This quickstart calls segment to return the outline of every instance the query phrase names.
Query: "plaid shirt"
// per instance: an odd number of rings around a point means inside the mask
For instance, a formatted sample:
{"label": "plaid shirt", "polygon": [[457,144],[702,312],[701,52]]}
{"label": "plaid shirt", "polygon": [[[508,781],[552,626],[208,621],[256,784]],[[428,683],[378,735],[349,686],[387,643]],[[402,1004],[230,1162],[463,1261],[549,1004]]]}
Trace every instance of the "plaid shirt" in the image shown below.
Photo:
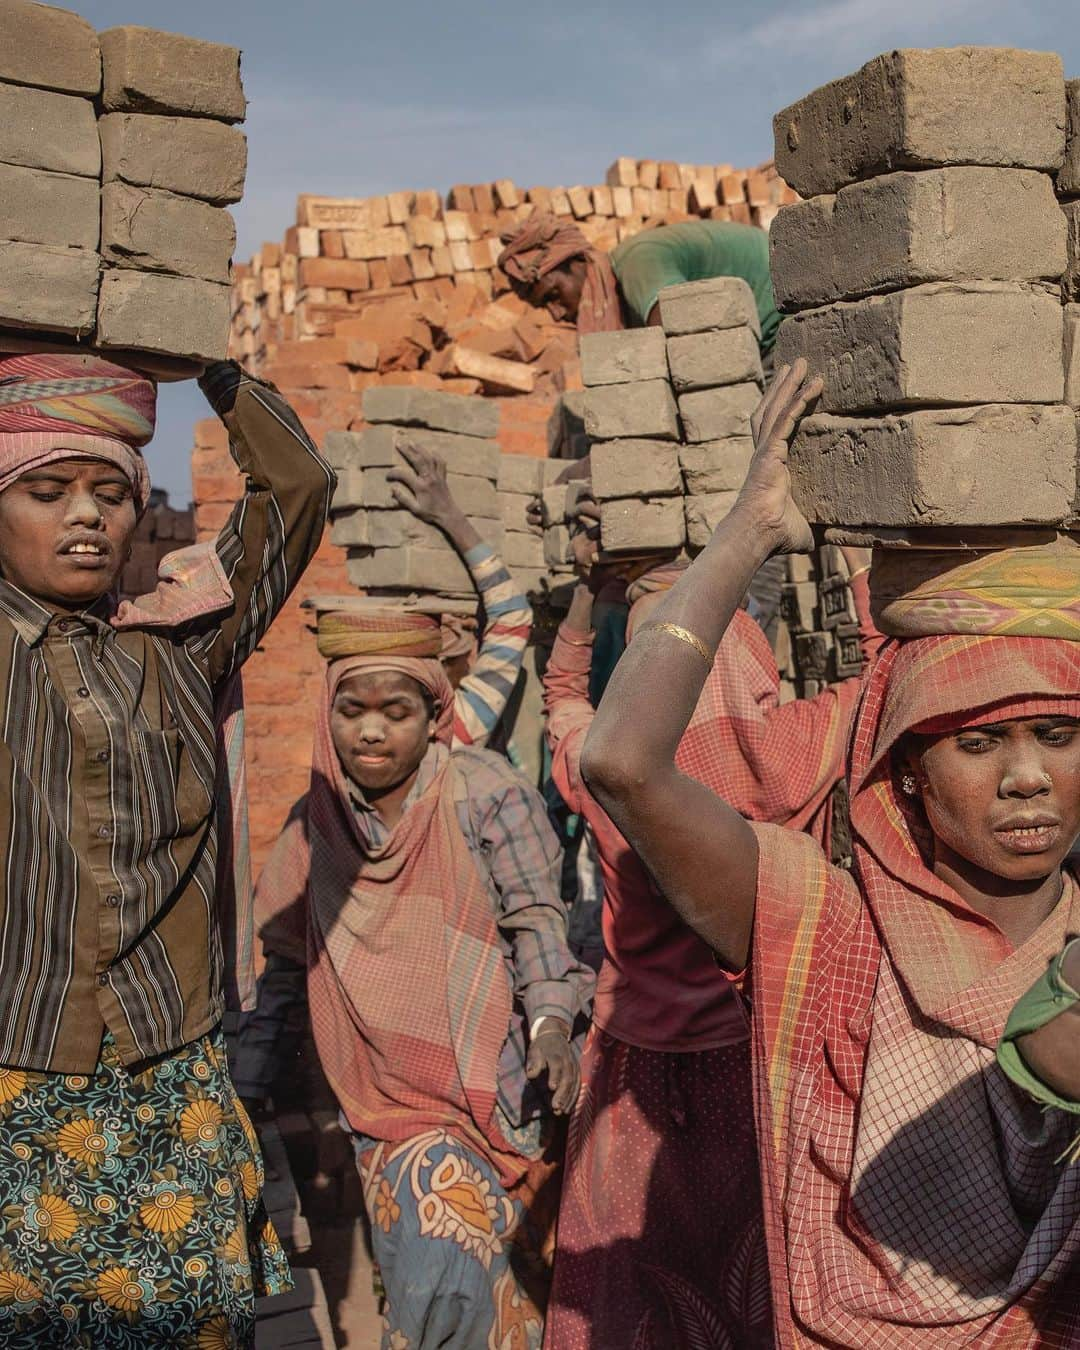
{"label": "plaid shirt", "polygon": [[111,1031],[126,1065],[176,1050],[212,1028],[222,1015],[223,952],[215,916],[215,693],[254,650],[319,544],[334,478],[289,407],[275,392],[223,365],[204,386],[229,429],[235,461],[248,476],[247,490],[215,543],[236,600],[224,617],[179,630],[113,629],[111,600],[81,614],[55,614],[11,585],[0,581],[0,666],[5,694],[0,710],[0,839],[7,863],[0,881],[0,1064],[69,1073],[93,1073],[105,1028]]}
{"label": "plaid shirt", "polygon": [[[489,894],[502,942],[515,1007],[500,1064],[499,1103],[506,1117],[515,1125],[534,1117],[544,1106],[539,1094],[526,1080],[524,1070],[529,1028],[544,1016],[556,1016],[581,1034],[585,1029],[594,983],[593,973],[573,956],[567,944],[567,912],[558,892],[562,853],[539,794],[503,758],[485,750],[459,749],[452,755],[468,791],[455,802],[458,823]],[[296,1045],[285,1045],[290,1027],[297,1038],[304,1028],[296,1012],[306,997],[304,967],[268,949],[266,970],[259,983],[258,1010],[244,1018],[234,1078],[242,1095],[253,1097],[265,1096]],[[358,792],[353,798],[354,809],[364,814],[366,830],[376,848],[384,842],[390,831]],[[423,765],[405,803],[406,810],[429,786],[440,760],[432,755]],[[403,966],[402,979],[411,977]]]}

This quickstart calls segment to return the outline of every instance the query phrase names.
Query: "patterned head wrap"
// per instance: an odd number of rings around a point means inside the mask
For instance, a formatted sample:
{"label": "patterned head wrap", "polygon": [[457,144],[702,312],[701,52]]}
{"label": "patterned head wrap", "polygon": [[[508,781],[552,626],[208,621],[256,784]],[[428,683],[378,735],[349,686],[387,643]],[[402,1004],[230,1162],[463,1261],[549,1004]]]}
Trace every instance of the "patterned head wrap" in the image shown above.
{"label": "patterned head wrap", "polygon": [[478,623],[476,617],[464,616],[453,616],[443,615],[441,622],[441,637],[442,643],[440,655],[443,662],[471,654],[475,648]]}
{"label": "patterned head wrap", "polygon": [[143,510],[149,499],[149,476],[139,449],[151,439],[155,426],[156,386],[152,381],[126,368],[89,354],[41,354],[0,356],[0,493],[29,470],[60,460],[84,456],[103,460],[121,469],[131,481],[138,510]]}
{"label": "patterned head wrap", "polygon": [[1056,539],[991,551],[875,550],[870,582],[872,614],[879,629],[890,636],[909,638],[948,634],[966,634],[1060,638],[1072,641],[1080,640],[1080,538],[1061,534]]}
{"label": "patterned head wrap", "polygon": [[610,261],[605,253],[592,247],[580,229],[550,213],[536,211],[515,231],[508,231],[501,237],[504,247],[497,264],[517,286],[527,290],[546,274],[575,258],[582,258],[587,267],[576,323],[579,333],[619,330],[623,327],[616,277]]}

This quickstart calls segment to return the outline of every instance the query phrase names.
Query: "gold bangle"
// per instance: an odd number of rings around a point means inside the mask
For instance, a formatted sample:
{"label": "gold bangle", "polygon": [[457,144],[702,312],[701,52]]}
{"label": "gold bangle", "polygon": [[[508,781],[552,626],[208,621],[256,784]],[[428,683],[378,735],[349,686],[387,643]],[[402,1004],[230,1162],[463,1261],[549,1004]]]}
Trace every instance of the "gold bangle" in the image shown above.
{"label": "gold bangle", "polygon": [[849,582],[871,570],[871,564],[865,564],[849,574],[847,579]]}
{"label": "gold bangle", "polygon": [[666,622],[660,622],[648,626],[666,632],[693,648],[702,658],[711,669],[714,658],[709,653],[702,641],[691,631],[678,625]]}

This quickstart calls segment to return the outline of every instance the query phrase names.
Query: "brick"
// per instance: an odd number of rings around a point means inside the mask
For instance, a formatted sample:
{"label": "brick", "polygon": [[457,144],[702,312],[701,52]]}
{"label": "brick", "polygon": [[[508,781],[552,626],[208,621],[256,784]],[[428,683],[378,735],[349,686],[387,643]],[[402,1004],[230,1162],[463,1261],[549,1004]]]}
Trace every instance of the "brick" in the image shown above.
{"label": "brick", "polygon": [[810,521],[828,525],[900,527],[952,525],[987,526],[1058,522],[1068,516],[1076,487],[1076,425],[1073,410],[1060,406],[999,404],[970,408],[924,410],[870,420],[819,415],[803,420],[792,447],[789,463],[794,499]]}
{"label": "brick", "polygon": [[850,182],[897,169],[966,164],[1057,170],[1064,158],[1065,93],[1061,59],[1055,54],[1002,48],[959,47],[923,50],[905,49],[878,56],[853,74],[825,85],[774,116],[775,165],[781,177],[803,197],[833,192]]}
{"label": "brick", "polygon": [[380,259],[407,255],[412,247],[406,232],[402,226],[387,226],[389,227],[364,230],[342,230],[341,235],[345,258],[363,260]]}
{"label": "brick", "polygon": [[668,371],[663,332],[655,327],[583,334],[579,341],[582,376],[585,387],[623,384],[634,381],[667,379]]}
{"label": "brick", "polygon": [[787,319],[779,328],[776,349],[777,367],[804,355],[826,384],[819,406],[823,412],[855,412],[933,404],[971,404],[1001,402],[1053,402],[1062,399],[1062,311],[1056,295],[1004,282],[933,283],[883,296],[806,311]]}
{"label": "brick", "polygon": [[344,548],[353,548],[370,547],[372,543],[368,523],[374,514],[360,509],[337,512],[331,521],[330,538],[334,546]]}
{"label": "brick", "polygon": [[297,226],[319,229],[350,230],[369,230],[381,228],[390,224],[390,215],[388,199],[383,197],[361,199],[319,196],[314,194],[300,194],[297,201]]}
{"label": "brick", "polygon": [[92,26],[78,15],[67,10],[23,0],[5,0],[0,21],[0,80],[92,97],[101,91],[101,54],[98,37]]}
{"label": "brick", "polygon": [[101,118],[99,125],[103,179],[107,183],[116,179],[139,186],[157,188],[223,206],[239,201],[243,194],[247,164],[247,139],[240,129],[207,119],[128,113],[110,113]]}
{"label": "brick", "polygon": [[406,463],[401,454],[402,445],[426,449],[440,456],[445,462],[451,475],[477,478],[494,483],[499,469],[500,454],[497,442],[474,437],[384,424],[369,427],[361,433],[333,432],[327,446],[327,453],[334,456],[331,462],[340,462],[351,467],[381,467],[401,466]]}
{"label": "brick", "polygon": [[497,486],[500,493],[536,495],[544,485],[543,476],[546,461],[532,456],[503,454],[500,460],[497,481]]}
{"label": "brick", "polygon": [[368,264],[361,260],[349,260],[318,257],[301,257],[298,273],[300,285],[306,287],[323,287],[328,289],[365,290],[371,285]]}
{"label": "brick", "polygon": [[738,494],[734,491],[725,491],[685,499],[685,516],[688,547],[699,550],[707,546],[717,526],[733,507]]}
{"label": "brick", "polygon": [[831,631],[845,624],[857,623],[858,618],[849,586],[845,577],[831,576],[823,580],[820,586],[821,627],[827,631]]}
{"label": "brick", "polygon": [[1048,176],[1034,171],[960,166],[920,172],[899,172],[842,188],[837,194],[818,197],[781,209],[770,231],[771,271],[778,305],[789,310],[939,280],[1031,280],[1059,277],[1065,269],[1065,225]]}
{"label": "brick", "polygon": [[436,526],[420,519],[406,509],[370,510],[367,515],[368,545],[374,548],[396,548],[410,545],[443,552],[456,557],[455,551],[444,533]]}
{"label": "brick", "polygon": [[1064,401],[1071,407],[1080,409],[1080,304],[1067,304],[1064,308],[1064,339],[1063,346],[1064,368]]}
{"label": "brick", "polygon": [[471,577],[464,563],[453,553],[410,546],[406,548],[380,549],[364,557],[350,557],[346,565],[347,578],[354,585],[367,589],[407,591],[414,590],[425,592],[466,595],[474,594]]}
{"label": "brick", "polygon": [[105,184],[101,192],[101,252],[106,259],[116,265],[228,283],[236,235],[234,221],[228,210],[175,194],[116,181]]}
{"label": "brick", "polygon": [[377,344],[360,338],[344,337],[335,337],[281,342],[274,345],[273,360],[309,360],[315,362],[336,362],[351,368],[374,370],[377,364],[378,352]]}
{"label": "brick", "polygon": [[1067,116],[1066,121],[1066,142],[1064,162],[1057,176],[1056,184],[1058,193],[1064,196],[1068,196],[1080,193],[1080,79],[1073,79],[1066,83]]}
{"label": "brick", "polygon": [[[331,502],[331,511],[336,512],[374,506],[373,502],[368,500],[369,494],[366,490],[366,484],[363,472],[350,465],[338,467],[337,480]],[[382,505],[389,506],[396,505],[387,499]],[[383,478],[381,486],[386,485]]]}
{"label": "brick", "polygon": [[103,74],[103,110],[179,114],[213,118],[227,122],[243,121],[247,107],[240,78],[240,49],[138,26],[120,26],[100,33]]}
{"label": "brick", "polygon": [[680,494],[682,489],[678,446],[668,442],[625,439],[593,444],[590,451],[590,467],[592,491],[597,501],[629,497],[652,497]]}
{"label": "brick", "polygon": [[447,368],[455,374],[480,380],[486,390],[496,393],[504,392],[531,393],[535,390],[537,374],[535,369],[521,362],[493,356],[474,349],[463,343],[454,343],[447,350]]}
{"label": "brick", "polygon": [[675,401],[667,380],[656,379],[627,385],[604,386],[585,391],[584,420],[586,433],[592,440],[605,440],[642,437],[675,440],[679,438]]}
{"label": "brick", "polygon": [[532,532],[528,519],[528,510],[535,497],[535,493],[515,493],[499,490],[498,498],[501,517],[507,530],[513,532],[531,534]]}
{"label": "brick", "polygon": [[858,624],[842,624],[833,629],[835,674],[838,680],[859,677],[865,664],[862,649]]}
{"label": "brick", "polygon": [[97,178],[101,165],[101,152],[93,103],[86,99],[48,91],[0,83],[0,162],[54,172]]}
{"label": "brick", "polygon": [[816,583],[812,581],[797,583],[786,583],[781,587],[780,606],[780,616],[789,626],[797,631],[814,631],[817,627],[818,589]]}
{"label": "brick", "polygon": [[[543,564],[548,567],[557,568],[572,564],[574,557],[572,549],[570,531],[565,525],[555,525],[543,531],[542,554]],[[517,535],[518,540],[527,536]]]}
{"label": "brick", "polygon": [[756,384],[748,383],[707,390],[693,391],[681,396],[678,403],[685,441],[692,443],[724,440],[748,436],[750,432],[750,418],[761,399],[761,392]]}
{"label": "brick", "polygon": [[100,259],[95,251],[0,241],[0,324],[18,328],[39,328],[46,331],[82,335],[92,333],[96,320]]}
{"label": "brick", "polygon": [[391,422],[403,425],[420,426],[484,438],[494,438],[498,431],[499,412],[497,406],[485,399],[432,391],[390,387],[380,387],[365,391],[363,402],[363,415],[366,421],[373,423]]}
{"label": "brick", "polygon": [[745,326],[704,333],[671,337],[667,342],[667,352],[672,384],[677,393],[751,381],[762,382],[763,376],[758,340],[751,327]]}
{"label": "brick", "polygon": [[753,442],[749,435],[680,446],[679,458],[688,494],[700,495],[737,490],[744,480],[753,456]]}
{"label": "brick", "polygon": [[230,310],[230,287],[205,280],[139,272],[124,268],[106,271],[102,276],[98,312],[97,344],[103,347],[133,348],[198,360],[218,360],[226,357]]}
{"label": "brick", "polygon": [[671,336],[727,329],[749,325],[760,338],[760,322],[752,290],[742,278],[719,277],[665,288],[659,295],[661,326],[666,335]]}
{"label": "brick", "polygon": [[542,523],[545,530],[553,526],[565,524],[576,510],[579,501],[587,486],[587,480],[577,480],[553,484],[544,488],[541,494],[541,509]]}
{"label": "brick", "polygon": [[71,247],[92,250],[97,248],[100,230],[100,192],[96,179],[52,173],[37,169],[0,164],[0,238],[19,242]]}
{"label": "brick", "polygon": [[606,185],[613,188],[618,187],[631,188],[638,185],[638,174],[636,161],[627,157],[618,157],[606,171],[605,181]]}
{"label": "brick", "polygon": [[529,569],[546,567],[545,554],[545,535],[517,531],[507,533],[504,540],[502,558],[507,567],[513,569],[522,568]]}
{"label": "brick", "polygon": [[601,545],[606,552],[622,552],[640,550],[660,550],[682,547],[686,537],[682,498],[665,498],[657,500],[625,499],[601,503]]}
{"label": "brick", "polygon": [[1067,268],[1062,280],[1063,295],[1068,300],[1080,300],[1080,200],[1061,204],[1067,228]]}

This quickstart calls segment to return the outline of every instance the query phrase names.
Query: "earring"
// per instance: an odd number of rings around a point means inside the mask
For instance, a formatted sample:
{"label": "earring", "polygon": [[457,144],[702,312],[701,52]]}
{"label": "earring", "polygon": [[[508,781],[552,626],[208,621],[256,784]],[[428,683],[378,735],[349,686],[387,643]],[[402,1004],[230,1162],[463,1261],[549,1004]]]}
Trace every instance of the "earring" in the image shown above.
{"label": "earring", "polygon": [[901,776],[901,786],[902,790],[906,795],[911,796],[915,795],[917,784],[916,778],[912,774],[906,773]]}

